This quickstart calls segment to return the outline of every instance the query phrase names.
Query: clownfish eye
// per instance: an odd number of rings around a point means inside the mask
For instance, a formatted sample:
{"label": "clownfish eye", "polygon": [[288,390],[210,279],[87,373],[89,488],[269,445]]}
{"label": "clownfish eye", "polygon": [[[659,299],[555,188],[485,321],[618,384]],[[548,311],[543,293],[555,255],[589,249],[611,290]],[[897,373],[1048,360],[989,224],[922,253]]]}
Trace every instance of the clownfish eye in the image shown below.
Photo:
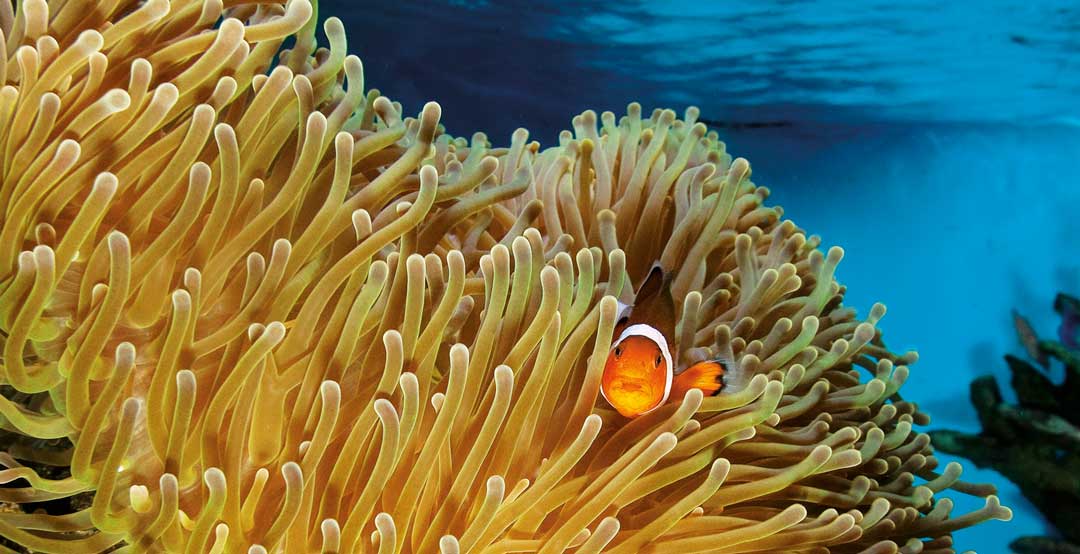
{"label": "clownfish eye", "polygon": [[617,357],[621,356],[622,352],[622,351],[621,347],[617,346],[614,349],[614,353],[616,357]]}
{"label": "clownfish eye", "polygon": [[655,366],[658,367],[660,366],[663,361],[663,357],[662,355],[658,355],[655,361]]}

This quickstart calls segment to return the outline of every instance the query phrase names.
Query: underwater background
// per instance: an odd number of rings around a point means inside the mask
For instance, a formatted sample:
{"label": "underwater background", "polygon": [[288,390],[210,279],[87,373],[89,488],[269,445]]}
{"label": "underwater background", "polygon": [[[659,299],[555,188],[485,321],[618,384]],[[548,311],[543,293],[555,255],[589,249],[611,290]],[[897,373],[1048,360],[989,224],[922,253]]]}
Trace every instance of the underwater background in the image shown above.
{"label": "underwater background", "polygon": [[[1052,307],[1056,292],[1080,294],[1080,3],[1067,1],[850,2],[560,1],[320,1],[319,18],[334,15],[345,21],[350,51],[364,59],[367,83],[403,104],[405,113],[416,113],[427,99],[443,105],[443,123],[451,134],[466,137],[482,129],[495,145],[509,144],[512,130],[523,126],[544,146],[552,145],[573,116],[586,109],[621,112],[634,100],[645,109],[697,106],[732,154],[750,160],[755,183],[771,188],[770,204],[784,206],[786,216],[847,252],[837,278],[849,288],[844,302],[864,315],[875,301],[888,305],[883,337],[894,351],[917,350],[920,355],[903,393],[934,416],[929,429],[980,430],[967,394],[970,381],[981,375],[997,374],[1009,399],[1008,374],[1002,355],[1023,353],[1010,312],[1018,308],[1041,336],[1055,336],[1058,318]],[[1016,516],[1011,522],[994,521],[955,533],[957,549],[998,554],[1019,536],[1054,532],[1007,478],[966,462],[964,480],[994,483]],[[983,499],[954,494],[959,514],[978,508]],[[1061,367],[1053,366],[1050,376],[1060,380]]]}

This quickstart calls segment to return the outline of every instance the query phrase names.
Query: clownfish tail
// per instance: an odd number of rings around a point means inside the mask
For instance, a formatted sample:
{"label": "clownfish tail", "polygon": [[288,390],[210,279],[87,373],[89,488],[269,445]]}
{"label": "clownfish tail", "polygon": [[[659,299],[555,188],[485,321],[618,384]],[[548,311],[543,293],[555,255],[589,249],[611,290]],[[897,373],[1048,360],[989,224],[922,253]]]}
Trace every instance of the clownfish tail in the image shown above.
{"label": "clownfish tail", "polygon": [[674,377],[672,388],[671,397],[676,400],[681,400],[690,389],[700,389],[707,396],[715,395],[725,387],[724,377],[726,373],[725,367],[720,361],[709,360],[696,363]]}

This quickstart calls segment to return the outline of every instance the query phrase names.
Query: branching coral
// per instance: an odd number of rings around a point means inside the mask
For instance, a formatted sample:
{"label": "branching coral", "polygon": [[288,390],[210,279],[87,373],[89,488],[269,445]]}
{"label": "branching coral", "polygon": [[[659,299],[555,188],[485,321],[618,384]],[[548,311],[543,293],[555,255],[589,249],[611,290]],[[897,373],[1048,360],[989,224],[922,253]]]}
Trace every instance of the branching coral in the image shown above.
{"label": "branching coral", "polygon": [[1019,337],[1032,359],[1045,369],[1050,369],[1052,359],[1061,362],[1064,367],[1064,379],[1055,384],[1049,375],[1022,359],[1009,355],[1004,356],[1011,373],[1011,384],[1018,401],[1014,404],[1006,403],[994,375],[986,375],[973,380],[970,385],[971,402],[978,414],[982,429],[977,435],[950,430],[938,430],[931,433],[941,450],[971,459],[977,466],[993,468],[1015,482],[1025,496],[1056,528],[1062,538],[1023,536],[1010,544],[1010,549],[1019,554],[1066,554],[1080,551],[1080,530],[1074,525],[1080,516],[1080,414],[1076,407],[1080,396],[1080,350],[1076,349],[1074,330],[1077,302],[1072,296],[1058,294],[1054,305],[1062,317],[1058,341],[1041,341],[1028,321],[1017,313],[1013,313]]}
{"label": "branching coral", "polygon": [[[414,118],[364,83],[360,59],[348,55],[340,21],[325,22],[330,48],[315,48],[313,7],[307,3],[26,1],[0,15],[7,56],[0,56],[0,209],[0,323],[4,380],[14,392],[0,399],[7,449],[0,500],[26,504],[95,490],[91,507],[66,515],[0,513],[0,536],[39,552],[155,551],[178,552],[686,552],[949,552],[952,530],[1008,515],[987,487],[960,483],[956,464],[938,474],[928,436],[912,429],[927,417],[897,394],[915,354],[894,355],[882,345],[876,326],[885,309],[876,305],[864,322],[841,304],[843,289],[832,277],[843,251],[827,250],[764,202],[769,191],[752,183],[746,160],[733,160],[691,107],[680,121],[672,111],[580,114],[557,146],[542,150],[519,129],[508,148],[492,148],[483,134],[466,141],[443,133],[434,102]],[[656,259],[673,270],[679,322],[675,344],[683,362],[720,354],[735,358],[747,377],[720,396],[703,398],[699,391],[630,422],[597,400],[601,373],[614,326],[616,298],[626,298]],[[948,488],[988,497],[982,510],[950,519],[951,502],[934,495]],[[46,479],[19,462],[70,467],[70,478]],[[42,448],[40,439],[71,439],[68,450]],[[285,38],[296,35],[295,46],[274,59]]]}

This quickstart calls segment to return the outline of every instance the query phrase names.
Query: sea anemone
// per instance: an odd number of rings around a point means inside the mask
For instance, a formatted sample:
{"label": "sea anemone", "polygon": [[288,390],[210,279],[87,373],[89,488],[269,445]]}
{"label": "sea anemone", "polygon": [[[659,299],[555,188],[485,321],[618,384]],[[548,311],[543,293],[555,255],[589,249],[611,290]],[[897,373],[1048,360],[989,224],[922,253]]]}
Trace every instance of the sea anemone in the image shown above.
{"label": "sea anemone", "polygon": [[[0,537],[34,552],[348,552],[539,553],[951,552],[952,530],[1008,515],[987,486],[963,484],[956,463],[938,472],[928,436],[912,429],[928,417],[897,394],[916,355],[890,353],[876,328],[885,308],[876,304],[863,321],[841,303],[844,290],[833,278],[842,250],[827,250],[764,202],[769,192],[751,182],[748,162],[732,158],[690,107],[680,121],[671,110],[581,113],[555,147],[542,149],[519,129],[506,148],[492,148],[484,135],[454,139],[439,126],[440,107],[429,102],[415,118],[364,84],[361,61],[347,54],[342,22],[326,20],[329,48],[316,48],[314,8],[309,2],[25,0],[0,3],[0,160],[0,334],[2,361],[0,500],[24,508],[0,513]],[[670,269],[679,322],[674,342],[683,363],[721,355],[736,361],[742,376],[716,397],[692,392],[640,418],[624,420],[597,396],[615,322],[617,299],[628,299],[655,261]],[[948,488],[987,497],[985,508],[951,519]],[[92,493],[92,500],[57,515],[33,510],[40,503]]]}

